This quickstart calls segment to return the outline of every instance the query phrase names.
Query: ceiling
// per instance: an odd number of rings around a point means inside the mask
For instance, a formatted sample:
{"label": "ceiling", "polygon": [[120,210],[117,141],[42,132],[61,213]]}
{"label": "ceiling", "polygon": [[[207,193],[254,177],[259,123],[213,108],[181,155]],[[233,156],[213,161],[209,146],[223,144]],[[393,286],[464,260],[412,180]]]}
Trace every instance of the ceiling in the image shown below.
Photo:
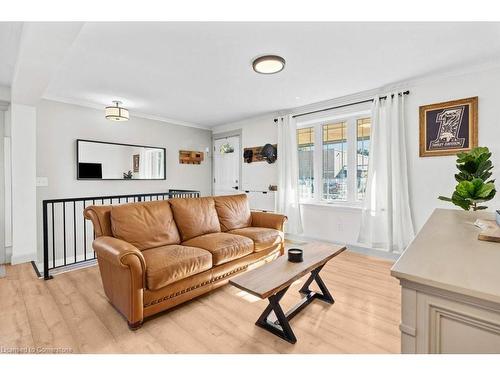
{"label": "ceiling", "polygon": [[22,22],[0,22],[0,86],[10,87],[12,82],[20,39],[22,27]]}
{"label": "ceiling", "polygon": [[[106,106],[114,99],[121,99],[133,117],[134,112],[168,118],[209,127],[271,112],[304,105],[370,89],[449,68],[483,61],[500,56],[500,23],[167,23],[91,23],[85,24],[64,57],[62,64],[53,76],[45,93],[45,97]],[[275,75],[259,75],[252,71],[251,63],[254,58],[264,54],[279,54],[286,59],[286,69]],[[0,82],[5,80],[3,66],[0,71]],[[0,43],[8,43],[1,37]]]}

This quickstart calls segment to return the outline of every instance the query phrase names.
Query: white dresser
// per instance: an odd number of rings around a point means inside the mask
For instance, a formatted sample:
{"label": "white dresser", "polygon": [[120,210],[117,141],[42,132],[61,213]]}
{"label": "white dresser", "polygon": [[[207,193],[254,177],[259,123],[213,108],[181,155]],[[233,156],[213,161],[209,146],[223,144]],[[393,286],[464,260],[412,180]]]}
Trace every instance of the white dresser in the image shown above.
{"label": "white dresser", "polygon": [[400,280],[402,288],[401,347],[402,353],[500,353],[500,243],[488,242],[476,240],[480,229],[472,225],[477,218],[494,220],[493,214],[485,212],[468,212],[451,209],[436,209],[415,239],[392,268],[391,274]]}

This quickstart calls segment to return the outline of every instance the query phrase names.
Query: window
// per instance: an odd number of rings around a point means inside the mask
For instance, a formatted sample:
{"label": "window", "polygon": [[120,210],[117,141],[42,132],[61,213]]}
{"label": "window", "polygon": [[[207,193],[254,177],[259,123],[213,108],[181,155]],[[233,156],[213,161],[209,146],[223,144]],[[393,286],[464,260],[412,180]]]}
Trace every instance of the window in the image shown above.
{"label": "window", "polygon": [[319,120],[315,124],[301,127],[298,123],[297,137],[299,165],[299,196],[302,201],[347,204],[354,204],[364,200],[367,180],[370,142],[371,120],[366,111],[353,115],[347,116],[330,121]]}
{"label": "window", "polygon": [[314,167],[313,163],[314,143],[314,128],[312,127],[299,129],[297,131],[298,152],[299,166],[299,195],[301,199],[309,199],[314,197]]}
{"label": "window", "polygon": [[368,174],[368,166],[370,142],[371,124],[371,118],[362,118],[356,120],[357,138],[357,174],[356,178],[357,192],[357,200],[363,200],[365,196],[366,186]]}
{"label": "window", "polygon": [[323,199],[328,200],[338,200],[345,201],[347,197],[347,136],[346,132],[347,122],[339,122],[339,123],[323,125],[323,166],[322,170],[323,180],[323,187],[322,191]]}

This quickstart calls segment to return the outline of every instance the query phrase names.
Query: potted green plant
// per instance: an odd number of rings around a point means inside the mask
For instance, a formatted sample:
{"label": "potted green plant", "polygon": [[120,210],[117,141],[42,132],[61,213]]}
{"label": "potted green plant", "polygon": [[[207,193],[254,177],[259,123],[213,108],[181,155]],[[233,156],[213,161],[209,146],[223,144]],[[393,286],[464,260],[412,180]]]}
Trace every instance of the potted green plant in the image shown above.
{"label": "potted green plant", "polygon": [[492,163],[490,159],[491,155],[487,147],[477,147],[468,152],[457,153],[456,165],[459,173],[455,174],[455,178],[458,183],[456,186],[451,198],[440,196],[437,198],[444,201],[451,202],[465,210],[482,210],[488,208],[481,203],[491,200],[496,194],[494,180],[488,180],[492,175],[491,171],[493,167]]}

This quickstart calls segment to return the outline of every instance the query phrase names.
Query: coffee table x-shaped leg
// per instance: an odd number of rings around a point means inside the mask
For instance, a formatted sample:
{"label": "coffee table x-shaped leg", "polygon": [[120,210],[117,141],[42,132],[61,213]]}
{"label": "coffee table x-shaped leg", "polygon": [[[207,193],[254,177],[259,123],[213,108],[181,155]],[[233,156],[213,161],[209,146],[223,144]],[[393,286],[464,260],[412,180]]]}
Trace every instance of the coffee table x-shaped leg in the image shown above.
{"label": "coffee table x-shaped leg", "polygon": [[[290,320],[315,299],[321,300],[331,304],[335,302],[329,291],[321,278],[319,274],[324,265],[324,264],[311,271],[309,278],[301,288],[299,292],[304,295],[301,301],[285,313],[282,309],[279,303],[288,290],[290,285],[281,290],[268,298],[269,304],[257,321],[256,325],[268,331],[293,344],[297,341],[296,337],[290,325]],[[315,280],[321,292],[311,291],[309,287]],[[273,311],[276,318],[275,320],[269,318]]]}

